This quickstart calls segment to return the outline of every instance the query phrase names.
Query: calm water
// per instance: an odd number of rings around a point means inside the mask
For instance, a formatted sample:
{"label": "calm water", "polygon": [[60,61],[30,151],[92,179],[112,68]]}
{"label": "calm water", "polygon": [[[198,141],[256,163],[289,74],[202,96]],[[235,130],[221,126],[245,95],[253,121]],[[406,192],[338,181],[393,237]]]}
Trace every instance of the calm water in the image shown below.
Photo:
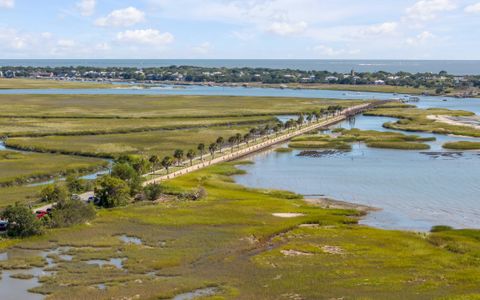
{"label": "calm water", "polygon": [[359,72],[374,72],[378,71],[397,72],[402,71],[414,73],[421,72],[432,72],[437,73],[444,70],[452,74],[464,75],[471,74],[479,74],[480,66],[480,61],[476,60],[472,61],[462,60],[351,60],[287,59],[205,59],[195,59],[191,60],[187,59],[77,59],[15,59],[11,60],[5,59],[0,59],[0,66],[31,66],[42,67],[81,66],[104,67],[137,67],[137,68],[177,66],[183,65],[205,67],[226,67],[230,68],[239,67],[287,69],[312,70],[338,72],[346,73],[353,69]]}
{"label": "calm water", "polygon": [[[369,214],[361,223],[382,228],[416,230],[422,231],[429,230],[433,225],[444,224],[460,228],[480,228],[480,152],[464,152],[460,155],[446,156],[430,155],[416,151],[387,150],[368,148],[358,142],[350,152],[316,158],[296,156],[300,151],[289,153],[264,152],[253,156],[254,165],[240,166],[249,173],[235,178],[238,183],[251,187],[272,188],[289,190],[306,195],[323,195],[337,199],[381,208],[382,211]],[[381,125],[385,122],[396,120],[391,118],[358,116],[353,127],[372,130],[386,130]],[[418,134],[422,136],[435,136],[437,141],[429,143],[433,149],[424,152],[435,152],[450,153],[441,149],[443,142],[458,140],[475,140],[423,133]],[[350,124],[345,122],[337,126],[350,128]]]}

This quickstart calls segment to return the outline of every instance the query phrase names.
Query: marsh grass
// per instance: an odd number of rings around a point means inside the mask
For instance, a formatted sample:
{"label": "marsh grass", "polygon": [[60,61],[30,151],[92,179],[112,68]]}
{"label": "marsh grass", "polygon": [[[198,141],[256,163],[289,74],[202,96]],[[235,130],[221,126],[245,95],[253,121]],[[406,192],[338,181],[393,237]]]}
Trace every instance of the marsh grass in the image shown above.
{"label": "marsh grass", "polygon": [[480,142],[460,141],[456,142],[451,142],[443,144],[443,148],[447,149],[456,150],[480,150]]}
{"label": "marsh grass", "polygon": [[[19,248],[71,246],[67,253],[73,256],[73,261],[57,261],[56,276],[41,278],[42,285],[34,290],[48,295],[52,299],[98,299],[128,297],[164,299],[205,287],[218,287],[218,294],[212,298],[261,299],[280,299],[290,295],[307,299],[338,298],[366,298],[411,299],[471,295],[480,292],[479,231],[461,231],[449,230],[425,235],[408,232],[382,230],[356,225],[359,213],[351,210],[324,209],[306,204],[300,196],[284,191],[260,190],[243,187],[232,182],[231,175],[240,173],[231,162],[214,166],[164,183],[170,190],[185,191],[202,185],[209,195],[201,201],[168,201],[153,205],[137,204],[122,208],[99,211],[97,219],[90,224],[49,231],[47,235],[15,242]],[[85,264],[88,259],[106,259],[122,257],[124,270],[108,266],[101,267]],[[144,241],[142,245],[123,244],[117,237],[123,234],[137,237]],[[276,217],[271,213],[299,213],[304,216],[289,219]],[[285,256],[282,249],[312,253],[307,256]],[[28,261],[16,260],[15,265],[45,264],[44,260]],[[318,224],[318,227],[300,227],[301,224]],[[338,254],[327,252],[323,249],[338,249]],[[106,290],[97,289],[97,284],[105,284]]]}

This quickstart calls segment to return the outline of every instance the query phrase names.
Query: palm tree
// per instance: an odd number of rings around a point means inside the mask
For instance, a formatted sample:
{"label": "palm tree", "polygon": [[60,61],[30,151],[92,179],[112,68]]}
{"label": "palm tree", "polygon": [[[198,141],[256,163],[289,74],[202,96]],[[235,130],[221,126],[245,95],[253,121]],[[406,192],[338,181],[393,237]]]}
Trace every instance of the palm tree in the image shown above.
{"label": "palm tree", "polygon": [[217,145],[216,143],[212,143],[208,146],[210,147],[208,148],[211,155],[212,160],[214,157],[214,155],[217,149]]}
{"label": "palm tree", "polygon": [[256,128],[252,128],[250,131],[251,136],[254,138],[254,142],[256,142],[256,138],[257,130]]}
{"label": "palm tree", "polygon": [[282,125],[277,123],[273,128],[273,130],[276,136],[278,136],[278,132],[282,129],[281,128]]}
{"label": "palm tree", "polygon": [[193,159],[195,158],[196,154],[195,150],[191,149],[187,152],[186,157],[187,155],[187,157],[190,161],[190,166],[194,165],[193,164]]}
{"label": "palm tree", "polygon": [[216,141],[216,143],[218,146],[220,153],[222,152],[222,148],[224,143],[224,138],[222,137],[218,137]]}
{"label": "palm tree", "polygon": [[243,138],[242,134],[238,133],[235,136],[235,141],[237,145],[238,150],[240,148],[240,144],[243,140]]}
{"label": "palm tree", "polygon": [[312,112],[312,114],[313,118],[317,121],[319,121],[319,112],[316,111]]}
{"label": "palm tree", "polygon": [[310,124],[313,118],[313,115],[310,113],[308,113],[306,119],[309,124]]}
{"label": "palm tree", "polygon": [[249,140],[250,142],[251,135],[250,133],[246,133],[245,135],[244,133],[243,140],[247,143],[245,144],[249,145]]}
{"label": "palm tree", "polygon": [[179,166],[183,159],[184,155],[184,154],[183,150],[179,149],[177,149],[176,151],[175,149],[173,156],[176,160],[177,164],[177,166]]}
{"label": "palm tree", "polygon": [[231,147],[231,151],[233,154],[233,148],[235,144],[236,140],[236,137],[234,136],[232,136],[228,138],[228,143],[229,143]]}
{"label": "palm tree", "polygon": [[205,144],[201,143],[197,146],[197,150],[200,151],[201,159],[203,162],[203,157],[205,150]]}
{"label": "palm tree", "polygon": [[299,126],[303,125],[304,121],[304,117],[302,113],[297,120],[297,125]]}
{"label": "palm tree", "polygon": [[158,164],[160,161],[159,157],[156,155],[152,155],[149,159],[150,164],[151,162],[152,168],[152,173],[154,173],[157,168]]}
{"label": "palm tree", "polygon": [[168,175],[169,172],[169,168],[172,166],[173,162],[173,159],[171,157],[167,156],[166,157],[165,156],[161,162],[161,164],[166,170]]}

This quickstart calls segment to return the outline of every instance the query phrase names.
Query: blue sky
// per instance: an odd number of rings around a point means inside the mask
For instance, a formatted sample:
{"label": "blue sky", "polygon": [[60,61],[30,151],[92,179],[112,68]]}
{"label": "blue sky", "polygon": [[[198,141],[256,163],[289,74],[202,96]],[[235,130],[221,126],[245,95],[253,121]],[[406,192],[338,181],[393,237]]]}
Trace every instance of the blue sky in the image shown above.
{"label": "blue sky", "polygon": [[0,58],[244,58],[248,58],[375,59],[480,59],[480,0],[328,0],[135,0],[0,0]]}

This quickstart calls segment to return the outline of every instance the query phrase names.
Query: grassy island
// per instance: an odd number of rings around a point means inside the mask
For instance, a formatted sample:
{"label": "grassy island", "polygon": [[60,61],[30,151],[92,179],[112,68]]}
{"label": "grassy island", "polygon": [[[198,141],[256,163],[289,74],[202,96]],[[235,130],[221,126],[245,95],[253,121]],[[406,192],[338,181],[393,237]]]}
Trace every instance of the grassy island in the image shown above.
{"label": "grassy island", "polygon": [[443,146],[443,148],[447,149],[456,150],[480,150],[480,142],[460,141],[458,142],[453,142],[445,143]]}
{"label": "grassy island", "polygon": [[310,148],[325,149],[350,150],[352,142],[364,142],[368,147],[377,148],[397,149],[402,150],[425,150],[431,147],[423,142],[435,140],[435,138],[423,138],[413,135],[405,135],[401,133],[391,132],[384,132],[378,131],[353,129],[349,130],[343,129],[337,129],[333,132],[338,135],[333,136],[329,135],[306,135],[293,139],[289,146],[293,148],[312,149]]}

